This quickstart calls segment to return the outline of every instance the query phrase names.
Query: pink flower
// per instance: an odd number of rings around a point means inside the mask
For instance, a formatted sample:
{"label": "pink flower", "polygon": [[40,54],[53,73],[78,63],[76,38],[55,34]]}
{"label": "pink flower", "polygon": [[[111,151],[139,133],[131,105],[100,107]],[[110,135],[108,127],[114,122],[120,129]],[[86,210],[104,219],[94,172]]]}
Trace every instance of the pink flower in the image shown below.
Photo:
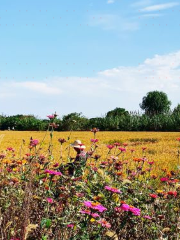
{"label": "pink flower", "polygon": [[91,142],[95,143],[98,142],[98,139],[91,139]]}
{"label": "pink flower", "polygon": [[56,175],[61,176],[62,174],[63,173],[51,170],[46,169],[46,170],[43,172],[48,173],[51,175]]}
{"label": "pink flower", "polygon": [[101,220],[97,221],[98,223],[102,225],[102,226],[107,228],[111,228],[111,224],[109,223],[104,219],[99,219]]}
{"label": "pink flower", "polygon": [[116,188],[108,187],[110,186],[105,186],[104,188],[109,191],[116,193],[123,193],[121,191]]}
{"label": "pink flower", "polygon": [[96,203],[88,201],[84,201],[83,204],[87,207],[91,208],[92,209],[98,210],[100,212],[106,211],[108,209],[106,208],[99,203]]}
{"label": "pink flower", "polygon": [[31,139],[30,142],[30,146],[34,146],[33,147],[39,144],[39,140],[35,139]]}
{"label": "pink flower", "polygon": [[107,148],[110,150],[114,148],[114,145],[107,145]]}
{"label": "pink flower", "polygon": [[166,177],[164,177],[159,179],[161,180],[159,181],[164,182],[166,182],[170,179]]}
{"label": "pink flower", "polygon": [[51,115],[46,116],[50,119],[50,120],[55,118],[55,115],[53,114]]}
{"label": "pink flower", "polygon": [[118,146],[122,145],[121,144],[117,142],[113,144],[115,145],[114,146],[118,147]]}
{"label": "pink flower", "polygon": [[89,210],[80,210],[80,213],[84,214],[91,215],[91,211]]}
{"label": "pink flower", "polygon": [[143,218],[151,220],[152,218],[150,216],[146,215],[144,216],[143,217]]}
{"label": "pink flower", "polygon": [[91,216],[94,218],[100,217],[100,215],[96,213],[92,213]]}
{"label": "pink flower", "polygon": [[74,228],[74,224],[68,224],[67,227],[70,228]]}
{"label": "pink flower", "polygon": [[132,206],[130,206],[129,211],[133,213],[134,215],[139,216],[140,214],[140,212],[141,210]]}
{"label": "pink flower", "polygon": [[128,204],[123,204],[119,207],[123,210],[126,211],[128,211],[130,207],[129,206]]}
{"label": "pink flower", "polygon": [[48,203],[53,203],[53,199],[52,198],[48,198],[46,199]]}
{"label": "pink flower", "polygon": [[126,149],[124,148],[117,148],[122,152],[126,152]]}

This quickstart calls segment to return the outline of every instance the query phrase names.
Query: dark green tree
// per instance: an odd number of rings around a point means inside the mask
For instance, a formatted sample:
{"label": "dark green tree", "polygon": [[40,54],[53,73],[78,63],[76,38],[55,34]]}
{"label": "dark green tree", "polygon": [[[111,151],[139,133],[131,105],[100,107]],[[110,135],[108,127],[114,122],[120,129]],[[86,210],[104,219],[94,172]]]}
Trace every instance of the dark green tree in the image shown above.
{"label": "dark green tree", "polygon": [[173,114],[177,114],[180,115],[180,104],[178,104],[177,107],[174,108],[173,113]]}
{"label": "dark green tree", "polygon": [[153,92],[148,92],[146,96],[143,97],[142,102],[140,105],[141,109],[145,111],[145,114],[150,115],[162,114],[166,113],[170,110],[171,102],[172,101],[169,101],[167,94],[163,92],[159,91],[151,91]]}
{"label": "dark green tree", "polygon": [[127,111],[123,108],[115,108],[115,109],[108,112],[107,111],[106,117],[115,117],[128,116],[129,115],[128,111]]}

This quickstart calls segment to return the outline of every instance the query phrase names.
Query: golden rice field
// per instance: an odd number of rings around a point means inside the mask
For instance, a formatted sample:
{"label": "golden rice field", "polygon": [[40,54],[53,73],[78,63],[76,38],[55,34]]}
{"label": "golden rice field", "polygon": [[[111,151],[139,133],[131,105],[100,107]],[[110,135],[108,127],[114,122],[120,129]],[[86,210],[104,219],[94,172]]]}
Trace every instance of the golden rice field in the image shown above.
{"label": "golden rice field", "polygon": [[[95,137],[99,140],[98,143],[97,154],[101,155],[101,161],[107,154],[108,150],[106,146],[107,145],[115,142],[126,143],[128,144],[126,153],[124,154],[124,158],[128,160],[133,159],[133,157],[139,157],[146,156],[150,160],[156,161],[158,167],[161,168],[173,169],[177,165],[178,159],[178,151],[179,143],[176,139],[180,137],[180,133],[164,132],[98,132]],[[1,152],[5,151],[7,147],[11,147],[15,148],[16,156],[17,158],[21,153],[21,156],[29,151],[28,147],[30,138],[37,139],[41,141],[44,139],[41,152],[42,154],[47,155],[50,138],[50,134],[45,132],[35,132],[27,131],[23,132],[15,131],[0,131],[0,150]],[[69,148],[70,150],[70,156],[74,157],[74,150],[68,147],[70,143],[74,142],[74,140],[79,139],[86,145],[87,152],[90,148],[91,144],[90,140],[94,137],[92,132],[72,132],[69,141],[63,144],[63,158],[65,162],[65,156]],[[60,144],[58,141],[59,138],[63,138],[67,139],[71,132],[54,132],[52,141],[53,147],[53,153],[54,161],[58,162],[60,158]],[[142,148],[147,147],[143,154]],[[25,144],[22,144],[23,140],[25,140]],[[132,153],[131,151],[132,149],[136,150]],[[113,155],[113,151],[112,149],[111,155]]]}

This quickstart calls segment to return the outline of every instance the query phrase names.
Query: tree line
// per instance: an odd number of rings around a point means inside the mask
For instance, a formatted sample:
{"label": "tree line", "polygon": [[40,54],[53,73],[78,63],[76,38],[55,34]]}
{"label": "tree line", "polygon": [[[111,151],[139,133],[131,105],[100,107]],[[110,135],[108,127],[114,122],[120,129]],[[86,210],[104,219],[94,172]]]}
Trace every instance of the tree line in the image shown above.
{"label": "tree line", "polygon": [[[147,93],[143,98],[140,107],[143,111],[141,114],[139,111],[135,112],[130,112],[123,108],[118,107],[106,113],[104,117],[88,118],[82,115],[82,113],[71,113],[60,118],[56,118],[54,124],[56,131],[68,131],[72,130],[81,131],[85,131],[89,130],[94,127],[96,127],[103,131],[180,131],[180,103],[171,111],[171,104],[166,93],[157,91],[153,91]],[[49,119],[40,119],[32,115],[22,115],[8,116],[0,115],[0,130],[4,130],[11,129],[22,131],[46,131],[49,124]]]}

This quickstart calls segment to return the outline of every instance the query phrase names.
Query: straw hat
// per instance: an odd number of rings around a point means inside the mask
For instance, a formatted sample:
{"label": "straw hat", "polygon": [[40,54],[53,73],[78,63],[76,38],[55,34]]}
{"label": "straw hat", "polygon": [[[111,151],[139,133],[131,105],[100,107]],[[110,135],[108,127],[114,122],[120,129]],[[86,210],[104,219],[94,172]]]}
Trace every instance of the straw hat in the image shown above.
{"label": "straw hat", "polygon": [[85,149],[87,147],[83,144],[82,143],[80,140],[75,140],[73,144],[71,144],[72,147],[81,149]]}

